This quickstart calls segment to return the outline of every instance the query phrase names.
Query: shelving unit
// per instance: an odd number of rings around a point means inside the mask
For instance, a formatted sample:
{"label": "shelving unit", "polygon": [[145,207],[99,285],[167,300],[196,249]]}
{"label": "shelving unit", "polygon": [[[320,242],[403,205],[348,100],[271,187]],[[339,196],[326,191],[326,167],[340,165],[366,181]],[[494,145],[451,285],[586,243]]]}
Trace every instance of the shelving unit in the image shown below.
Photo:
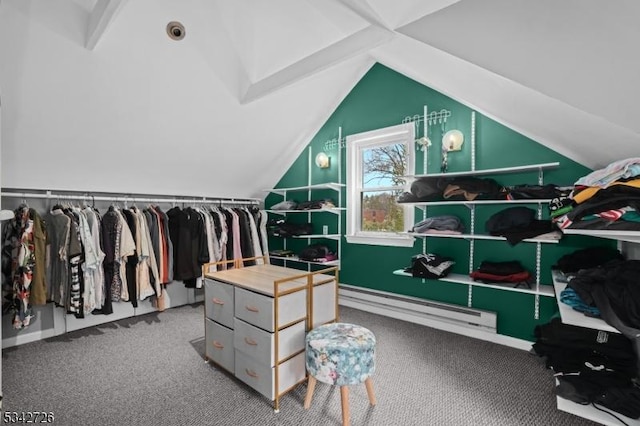
{"label": "shelving unit", "polygon": [[[333,233],[331,234],[321,234],[303,235],[290,237],[296,239],[318,240],[325,239],[337,241],[337,253],[338,259],[334,261],[324,262],[318,262],[303,260],[295,256],[288,257],[270,256],[270,258],[280,260],[284,262],[294,262],[312,265],[339,266],[341,257],[341,233]],[[287,188],[280,188],[265,190],[267,191],[279,194],[286,200],[289,193],[294,192],[298,193],[302,191],[307,191],[310,198],[312,190],[332,190],[337,192],[338,206],[341,202],[341,192],[345,185],[339,183],[331,182],[329,183]],[[341,227],[341,220],[342,212],[346,211],[347,208],[337,207],[326,208],[303,210],[265,210],[269,213],[283,215],[306,213],[308,216],[308,221],[311,222],[311,215],[321,213],[330,213],[336,215],[337,219],[337,230],[340,231]],[[284,241],[284,248],[287,249],[286,238]],[[311,150],[309,155],[311,156]]]}
{"label": "shelving unit", "polygon": [[[288,200],[291,193],[299,194],[306,191],[306,196],[307,200],[311,200],[312,196],[312,191],[323,190],[328,190],[336,192],[336,200],[335,207],[327,208],[300,210],[280,210],[266,209],[268,213],[280,215],[284,216],[291,215],[307,214],[307,221],[311,223],[313,215],[326,213],[335,215],[336,224],[335,226],[336,232],[327,232],[305,235],[294,236],[289,238],[298,240],[306,239],[310,245],[312,240],[329,240],[337,242],[337,260],[326,262],[317,262],[304,260],[300,259],[296,256],[287,257],[275,256],[270,256],[270,258],[282,261],[286,267],[288,263],[307,264],[309,269],[311,265],[334,266],[339,267],[341,259],[342,225],[342,214],[346,212],[346,208],[342,207],[342,192],[346,185],[341,182],[341,150],[338,148],[337,169],[338,182],[312,183],[312,166],[314,162],[312,148],[308,147],[308,175],[307,179],[308,185],[291,187],[266,189],[265,191],[276,194],[281,195],[284,201]],[[338,141],[342,140],[342,128],[338,129]],[[287,250],[287,238],[284,238],[283,248]]]}
{"label": "shelving unit", "polygon": [[[475,212],[476,206],[491,205],[502,205],[506,206],[519,205],[537,205],[537,219],[542,218],[542,206],[549,203],[551,199],[518,199],[514,200],[500,199],[466,201],[450,200],[427,202],[414,202],[400,203],[404,205],[409,205],[423,210],[423,218],[427,219],[427,208],[431,206],[465,206],[469,208],[470,214],[470,233],[464,234],[429,234],[405,233],[418,238],[423,238],[423,252],[426,252],[426,238],[452,238],[469,240],[469,274],[474,270],[475,240],[485,240],[506,241],[507,238],[475,233]],[[536,244],[536,259],[535,282],[532,289],[522,288],[515,288],[499,283],[487,284],[473,281],[468,275],[452,274],[440,280],[459,283],[468,285],[468,306],[472,307],[473,287],[485,287],[531,294],[535,295],[534,312],[534,318],[539,319],[540,296],[549,297],[556,297],[552,287],[541,284],[541,273],[540,269],[541,253],[541,244],[556,244],[559,240],[540,238],[532,238],[521,241]],[[475,115],[472,115],[472,148],[471,171],[439,173],[405,176],[409,179],[473,176],[486,176],[490,175],[532,172],[538,171],[537,184],[543,186],[543,171],[559,167],[559,162],[542,163],[508,167],[475,170],[475,133],[474,129]],[[403,275],[396,270],[394,274]]]}

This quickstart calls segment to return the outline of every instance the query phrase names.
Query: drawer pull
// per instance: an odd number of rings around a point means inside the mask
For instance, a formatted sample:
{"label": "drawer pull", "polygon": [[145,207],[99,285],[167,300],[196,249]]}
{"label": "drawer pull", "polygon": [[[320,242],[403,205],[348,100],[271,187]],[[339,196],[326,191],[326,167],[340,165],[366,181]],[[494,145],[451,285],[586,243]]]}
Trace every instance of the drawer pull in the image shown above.
{"label": "drawer pull", "polygon": [[244,340],[248,345],[256,346],[259,344],[254,340],[250,338],[246,337],[245,337]]}
{"label": "drawer pull", "polygon": [[246,367],[245,371],[247,375],[253,378],[259,378],[258,374],[254,371],[247,368]]}
{"label": "drawer pull", "polygon": [[223,305],[226,303],[220,299],[214,297],[212,300],[212,301],[214,304]]}
{"label": "drawer pull", "polygon": [[213,346],[218,349],[223,349],[224,347],[224,345],[220,343],[219,342],[214,340],[212,343]]}
{"label": "drawer pull", "polygon": [[251,312],[258,313],[259,311],[259,309],[257,307],[253,306],[245,306],[246,310],[250,311]]}

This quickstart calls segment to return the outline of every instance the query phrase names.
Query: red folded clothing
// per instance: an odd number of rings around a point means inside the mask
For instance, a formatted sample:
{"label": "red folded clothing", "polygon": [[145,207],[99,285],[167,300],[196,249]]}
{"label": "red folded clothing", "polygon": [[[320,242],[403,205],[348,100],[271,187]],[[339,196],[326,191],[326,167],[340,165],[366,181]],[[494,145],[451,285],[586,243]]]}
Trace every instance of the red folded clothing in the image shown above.
{"label": "red folded clothing", "polygon": [[469,275],[474,281],[491,282],[497,282],[520,283],[525,283],[531,278],[531,274],[527,271],[525,271],[507,275],[497,275],[478,271],[474,271]]}

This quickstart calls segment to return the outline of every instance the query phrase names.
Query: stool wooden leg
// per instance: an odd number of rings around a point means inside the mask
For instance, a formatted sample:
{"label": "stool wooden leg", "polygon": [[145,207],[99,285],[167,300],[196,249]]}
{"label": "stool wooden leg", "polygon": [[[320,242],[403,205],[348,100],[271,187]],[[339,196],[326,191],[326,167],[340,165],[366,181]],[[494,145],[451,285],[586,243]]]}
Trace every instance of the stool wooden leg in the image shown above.
{"label": "stool wooden leg", "polygon": [[349,399],[349,391],[348,386],[341,386],[341,398],[342,412],[343,426],[349,426],[350,422],[349,402],[348,397]]}
{"label": "stool wooden leg", "polygon": [[304,402],[304,409],[309,409],[310,405],[313,395],[316,383],[316,378],[310,375],[308,377],[307,393]]}
{"label": "stool wooden leg", "polygon": [[367,392],[370,402],[371,405],[374,406],[376,405],[376,400],[373,388],[373,386],[371,378],[370,377],[365,380],[365,384]]}

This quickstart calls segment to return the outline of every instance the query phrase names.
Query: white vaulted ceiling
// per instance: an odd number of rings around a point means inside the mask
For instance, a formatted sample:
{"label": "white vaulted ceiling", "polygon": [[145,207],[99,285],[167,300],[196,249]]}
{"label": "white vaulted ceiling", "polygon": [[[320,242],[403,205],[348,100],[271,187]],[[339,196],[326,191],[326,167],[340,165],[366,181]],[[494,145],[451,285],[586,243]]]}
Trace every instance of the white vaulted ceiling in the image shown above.
{"label": "white vaulted ceiling", "polygon": [[[640,2],[625,0],[606,5],[596,0],[539,1],[513,0],[175,0],[1,0],[0,5],[0,93],[2,97],[2,182],[5,187],[245,197],[262,197],[261,189],[274,185],[337,106],[374,62],[379,62],[445,94],[593,169],[618,159],[636,155],[640,139],[639,96],[640,57],[635,53],[640,34]],[[174,19],[186,25],[186,37],[181,42],[168,39],[165,25]]]}

